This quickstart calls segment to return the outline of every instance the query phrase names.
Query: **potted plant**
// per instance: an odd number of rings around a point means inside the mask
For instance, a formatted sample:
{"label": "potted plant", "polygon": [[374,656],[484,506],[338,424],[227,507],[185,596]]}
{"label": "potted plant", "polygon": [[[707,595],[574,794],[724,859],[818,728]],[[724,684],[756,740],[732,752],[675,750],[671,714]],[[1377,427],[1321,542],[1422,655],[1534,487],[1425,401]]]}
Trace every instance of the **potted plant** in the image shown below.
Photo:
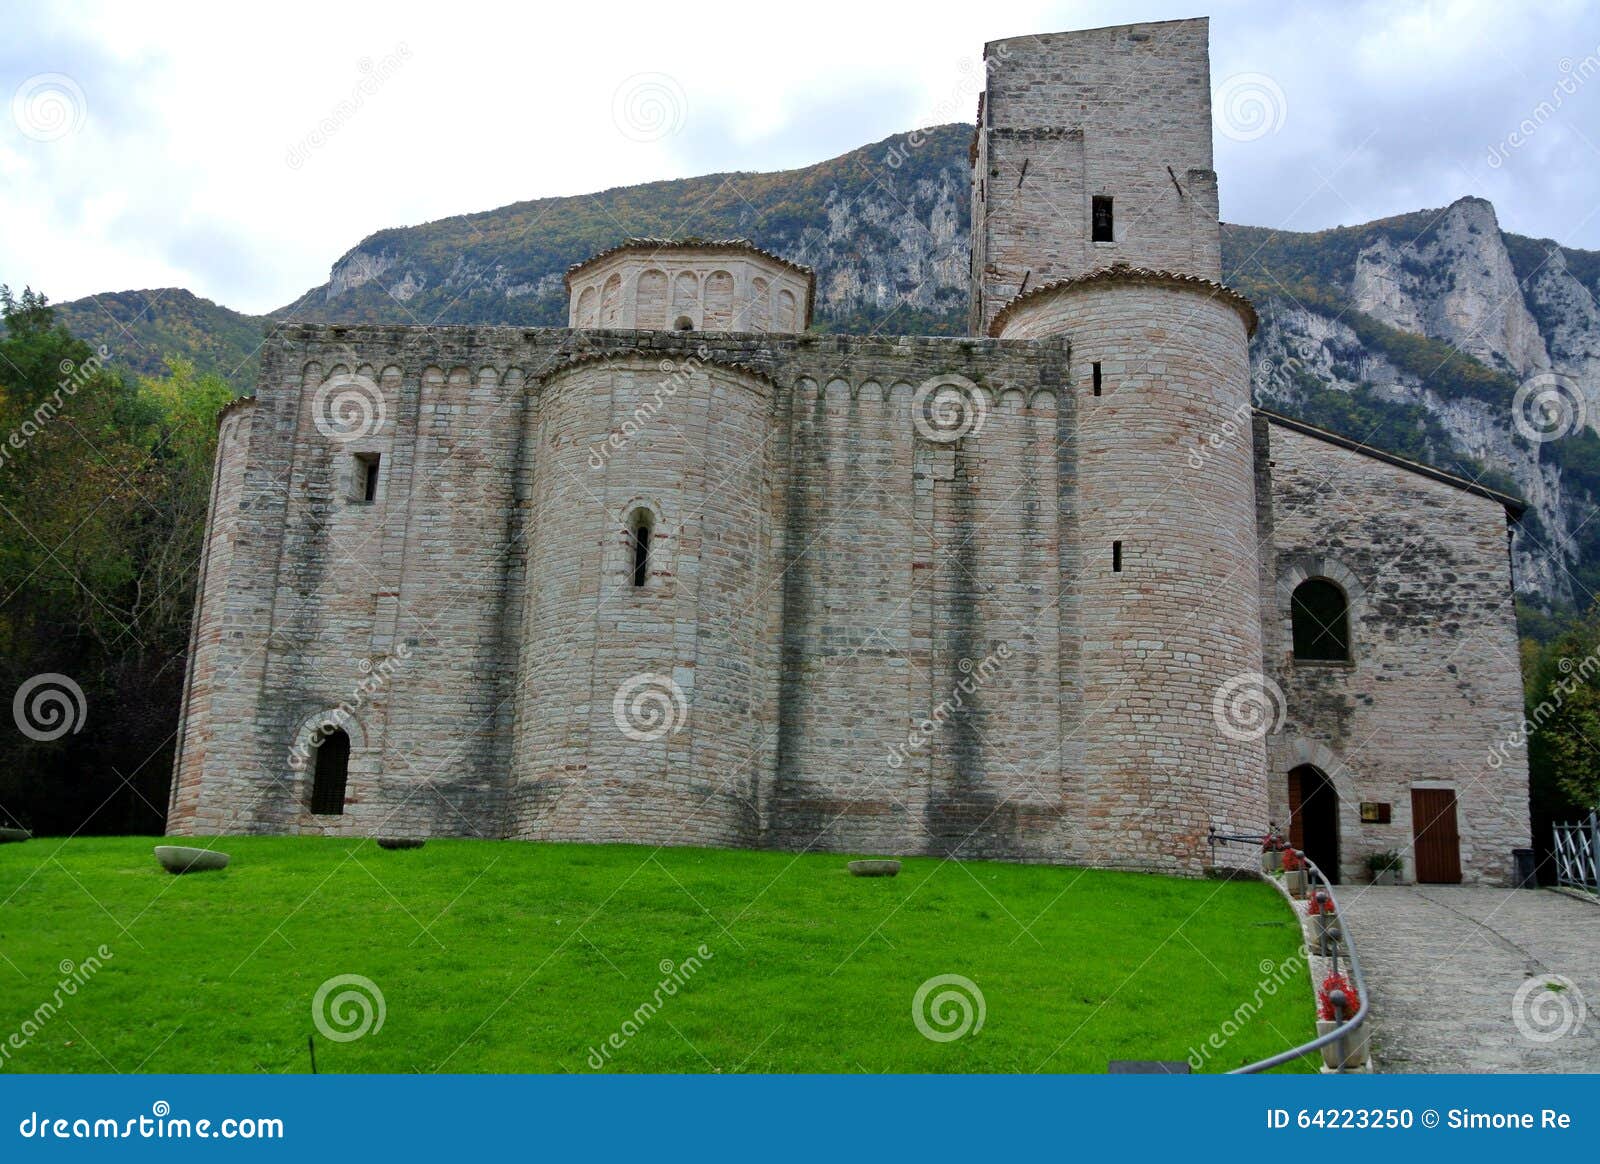
{"label": "potted plant", "polygon": [[1402,867],[1402,857],[1397,851],[1387,850],[1368,854],[1365,863],[1374,885],[1394,885],[1398,883],[1399,874]]}
{"label": "potted plant", "polygon": [[[1342,974],[1330,974],[1323,982],[1318,992],[1318,1035],[1327,1035],[1357,1012],[1361,1001],[1356,990]],[[1326,1067],[1333,1070],[1359,1068],[1367,1064],[1369,1027],[1364,1022],[1361,1027],[1348,1034],[1342,1040],[1334,1040],[1322,1046],[1321,1050]]]}
{"label": "potted plant", "polygon": [[1283,849],[1281,856],[1285,887],[1294,897],[1303,897],[1307,887],[1307,871],[1301,854],[1291,846]]}
{"label": "potted plant", "polygon": [[1280,838],[1270,833],[1262,839],[1261,848],[1261,867],[1263,874],[1270,875],[1279,871],[1282,867],[1282,842]]}

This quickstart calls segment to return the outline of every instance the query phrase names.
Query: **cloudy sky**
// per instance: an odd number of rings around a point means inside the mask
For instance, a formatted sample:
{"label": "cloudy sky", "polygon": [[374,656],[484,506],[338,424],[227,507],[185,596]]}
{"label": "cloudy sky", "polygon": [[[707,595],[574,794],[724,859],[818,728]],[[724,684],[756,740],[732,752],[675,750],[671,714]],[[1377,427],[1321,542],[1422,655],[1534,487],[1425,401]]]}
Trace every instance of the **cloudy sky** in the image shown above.
{"label": "cloudy sky", "polygon": [[6,14],[0,60],[0,282],[33,285],[60,301],[99,291],[178,285],[243,311],[268,311],[324,280],[331,262],[372,231],[535,198],[730,169],[775,170],[810,164],[908,128],[973,118],[982,42],[1027,33],[1209,14],[1219,117],[1234,118],[1216,137],[1223,212],[1228,221],[1305,230],[1358,222],[1477,195],[1493,200],[1506,229],[1600,250],[1600,4],[1558,0],[1533,6],[1486,0],[1351,4],[1144,0],[1140,3],[926,3],[642,4],[630,19],[626,4],[384,3],[364,12],[326,1],[250,7],[49,3]]}

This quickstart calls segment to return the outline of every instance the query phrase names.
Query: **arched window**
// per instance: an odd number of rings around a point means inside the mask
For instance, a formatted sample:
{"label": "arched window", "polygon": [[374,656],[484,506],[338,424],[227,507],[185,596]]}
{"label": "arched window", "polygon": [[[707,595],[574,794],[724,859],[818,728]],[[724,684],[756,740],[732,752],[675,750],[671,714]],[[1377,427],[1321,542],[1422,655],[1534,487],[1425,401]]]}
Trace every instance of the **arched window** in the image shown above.
{"label": "arched window", "polygon": [[311,796],[311,813],[319,815],[343,815],[351,744],[349,734],[344,729],[336,729],[324,736],[315,749],[314,772]]}
{"label": "arched window", "polygon": [[1303,582],[1293,591],[1291,606],[1294,657],[1298,660],[1327,661],[1347,661],[1350,657],[1348,603],[1344,591],[1336,584],[1324,578],[1312,578]]}
{"label": "arched window", "polygon": [[648,511],[640,510],[634,516],[630,524],[630,541],[632,553],[632,582],[635,587],[644,587],[648,581],[650,569],[650,542],[652,533],[651,518]]}

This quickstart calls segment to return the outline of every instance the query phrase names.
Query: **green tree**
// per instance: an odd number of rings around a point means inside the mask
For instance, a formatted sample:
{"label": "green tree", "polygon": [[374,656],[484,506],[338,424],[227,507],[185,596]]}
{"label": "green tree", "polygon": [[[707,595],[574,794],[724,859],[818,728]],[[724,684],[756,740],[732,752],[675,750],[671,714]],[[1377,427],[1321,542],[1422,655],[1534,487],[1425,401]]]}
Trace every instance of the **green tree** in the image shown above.
{"label": "green tree", "polygon": [[45,297],[27,289],[19,297],[0,287],[0,546],[0,695],[6,698],[44,674],[64,676],[82,693],[81,706],[69,710],[76,731],[31,734],[7,722],[0,734],[0,812],[44,832],[156,830],[165,807],[195,578],[206,512],[218,410],[232,395],[224,382],[176,362],[166,377],[124,377],[110,352],[92,349],[59,324]]}
{"label": "green tree", "polygon": [[1525,681],[1528,720],[1533,726],[1529,739],[1530,784],[1536,806],[1545,806],[1554,812],[1591,810],[1600,805],[1600,604],[1548,646],[1525,646]]}

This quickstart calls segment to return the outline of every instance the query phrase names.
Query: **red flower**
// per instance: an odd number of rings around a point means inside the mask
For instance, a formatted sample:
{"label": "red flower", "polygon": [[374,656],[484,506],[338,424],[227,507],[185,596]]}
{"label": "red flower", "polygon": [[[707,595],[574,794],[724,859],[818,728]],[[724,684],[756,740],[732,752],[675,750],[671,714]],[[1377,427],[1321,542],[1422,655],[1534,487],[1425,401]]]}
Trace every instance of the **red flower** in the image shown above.
{"label": "red flower", "polygon": [[1308,914],[1317,915],[1325,912],[1331,915],[1335,912],[1335,906],[1331,897],[1326,892],[1318,890],[1311,898],[1308,905]]}
{"label": "red flower", "polygon": [[1345,1018],[1349,1018],[1360,1006],[1359,996],[1355,989],[1343,975],[1331,974],[1323,982],[1318,994],[1319,1018],[1325,1021],[1335,1021],[1336,1017],[1330,995],[1335,991],[1342,991],[1345,997]]}
{"label": "red flower", "polygon": [[1298,851],[1291,847],[1283,849],[1282,864],[1285,871],[1292,871],[1304,868],[1302,859]]}

